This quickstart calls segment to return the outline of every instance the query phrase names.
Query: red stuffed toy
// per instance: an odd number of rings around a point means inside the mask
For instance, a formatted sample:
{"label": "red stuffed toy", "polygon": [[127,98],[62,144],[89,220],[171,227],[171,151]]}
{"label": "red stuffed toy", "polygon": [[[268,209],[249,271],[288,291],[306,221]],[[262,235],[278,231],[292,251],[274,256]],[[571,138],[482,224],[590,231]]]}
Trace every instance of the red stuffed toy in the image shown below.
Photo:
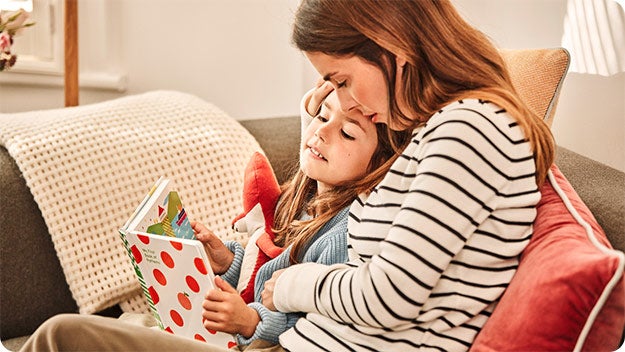
{"label": "red stuffed toy", "polygon": [[281,191],[273,170],[267,158],[259,152],[255,152],[245,169],[243,192],[243,205],[244,211],[233,220],[233,228],[238,232],[248,232],[249,240],[246,246],[241,268],[241,272],[237,288],[245,302],[249,303],[254,301],[254,283],[257,272],[263,264],[282,253],[283,248],[275,245],[273,241],[275,236],[272,230],[276,207]]}

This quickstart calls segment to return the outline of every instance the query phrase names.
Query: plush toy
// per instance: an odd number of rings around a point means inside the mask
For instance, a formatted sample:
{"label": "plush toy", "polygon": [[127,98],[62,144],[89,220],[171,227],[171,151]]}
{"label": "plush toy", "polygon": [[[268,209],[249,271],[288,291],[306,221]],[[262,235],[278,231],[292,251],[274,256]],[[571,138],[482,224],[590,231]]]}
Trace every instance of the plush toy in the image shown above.
{"label": "plush toy", "polygon": [[240,276],[237,289],[247,304],[254,300],[254,283],[257,271],[262,265],[282,252],[283,248],[276,246],[273,241],[275,237],[272,228],[276,207],[281,191],[273,170],[267,158],[259,152],[255,152],[245,169],[243,192],[243,212],[233,220],[233,228],[238,232],[248,232],[249,240],[245,247],[245,252],[242,263]]}

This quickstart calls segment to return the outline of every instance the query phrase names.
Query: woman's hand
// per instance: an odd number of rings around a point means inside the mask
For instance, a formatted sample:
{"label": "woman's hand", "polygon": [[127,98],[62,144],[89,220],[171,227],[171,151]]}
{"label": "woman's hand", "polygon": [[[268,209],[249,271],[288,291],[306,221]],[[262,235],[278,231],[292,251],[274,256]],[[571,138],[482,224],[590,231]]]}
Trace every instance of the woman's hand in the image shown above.
{"label": "woman's hand", "polygon": [[247,306],[243,299],[235,289],[231,287],[228,283],[219,277],[215,277],[215,284],[218,289],[211,289],[206,295],[203,304],[203,310],[202,314],[204,327],[210,330],[215,330],[235,334],[240,334],[247,338],[251,337],[254,333],[259,322],[260,318],[256,310]]}
{"label": "woman's hand", "polygon": [[328,81],[324,81],[323,79],[319,79],[314,90],[306,103],[306,110],[311,116],[315,116],[319,114],[322,104],[325,99],[334,89],[333,85]]}
{"label": "woman's hand", "polygon": [[192,221],[191,226],[194,231],[196,238],[203,243],[204,247],[209,259],[211,267],[214,273],[221,274],[227,271],[231,264],[234,258],[234,253],[231,252],[216,235],[205,226],[198,222]]}
{"label": "woman's hand", "polygon": [[281,269],[274,272],[271,278],[265,282],[263,291],[261,292],[262,302],[264,306],[273,311],[277,311],[273,299],[273,295],[275,287],[275,284],[278,278],[286,269]]}

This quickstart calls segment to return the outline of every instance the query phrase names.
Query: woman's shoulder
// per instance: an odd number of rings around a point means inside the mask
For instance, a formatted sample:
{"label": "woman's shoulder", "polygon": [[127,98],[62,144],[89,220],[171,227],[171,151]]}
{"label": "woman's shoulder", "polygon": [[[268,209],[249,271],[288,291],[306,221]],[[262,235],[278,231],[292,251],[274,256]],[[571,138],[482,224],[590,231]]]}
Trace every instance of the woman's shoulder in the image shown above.
{"label": "woman's shoulder", "polygon": [[476,131],[489,139],[495,135],[505,136],[508,139],[516,141],[525,139],[523,132],[516,121],[505,109],[498,105],[487,100],[477,99],[464,99],[452,102],[443,107],[428,120],[423,129],[422,135],[426,135],[444,125],[454,125],[454,128],[443,129],[448,133],[454,133],[460,136],[466,136],[466,130]]}
{"label": "woman's shoulder", "polygon": [[463,116],[468,119],[472,119],[474,114],[481,115],[487,118],[493,118],[509,120],[513,120],[504,108],[494,103],[487,100],[469,98],[471,99],[464,99],[453,101],[447,104],[431,117],[430,122],[434,119],[441,119],[450,118],[450,116],[457,118],[462,118]]}

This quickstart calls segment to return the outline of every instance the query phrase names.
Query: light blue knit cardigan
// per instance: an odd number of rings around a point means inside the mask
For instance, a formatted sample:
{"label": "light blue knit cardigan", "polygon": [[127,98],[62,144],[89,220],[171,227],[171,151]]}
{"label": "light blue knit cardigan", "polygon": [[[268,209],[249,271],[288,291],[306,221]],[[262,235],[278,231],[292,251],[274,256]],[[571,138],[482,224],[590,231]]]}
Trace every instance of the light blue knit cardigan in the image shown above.
{"label": "light blue knit cardigan", "polygon": [[[290,246],[285,251],[275,258],[261,266],[255,280],[255,301],[247,305],[259,312],[261,320],[257,326],[254,334],[249,339],[237,334],[238,345],[246,345],[257,339],[263,339],[277,344],[279,335],[294,325],[297,320],[305,314],[299,313],[286,313],[270,311],[261,303],[261,293],[265,283],[275,271],[289,266]],[[348,258],[347,249],[347,224],[349,207],[346,207],[326,223],[315,235],[306,249],[301,262],[315,262],[329,265],[346,262]],[[244,252],[244,248],[237,241],[226,241],[226,246],[236,255],[229,269],[221,277],[233,287],[237,286]]]}

